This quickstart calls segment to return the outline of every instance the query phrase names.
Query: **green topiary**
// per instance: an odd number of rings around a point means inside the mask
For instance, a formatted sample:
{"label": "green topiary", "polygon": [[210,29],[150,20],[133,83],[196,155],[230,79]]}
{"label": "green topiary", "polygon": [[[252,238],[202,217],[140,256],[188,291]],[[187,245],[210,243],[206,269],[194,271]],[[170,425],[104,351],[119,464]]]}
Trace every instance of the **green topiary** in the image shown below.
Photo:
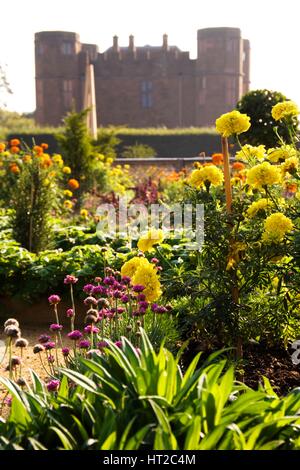
{"label": "green topiary", "polygon": [[[258,145],[264,145],[269,148],[278,146],[279,141],[278,137],[274,131],[274,127],[278,127],[278,133],[286,143],[291,143],[291,138],[288,132],[287,127],[284,123],[278,122],[274,120],[271,113],[273,106],[280,102],[288,100],[282,93],[264,89],[262,90],[254,90],[244,95],[241,100],[237,103],[237,108],[240,112],[248,115],[251,119],[251,127],[246,135],[241,135],[240,138],[242,144],[247,143],[255,146]],[[296,117],[293,121],[293,125],[296,132],[298,125],[298,120]]]}

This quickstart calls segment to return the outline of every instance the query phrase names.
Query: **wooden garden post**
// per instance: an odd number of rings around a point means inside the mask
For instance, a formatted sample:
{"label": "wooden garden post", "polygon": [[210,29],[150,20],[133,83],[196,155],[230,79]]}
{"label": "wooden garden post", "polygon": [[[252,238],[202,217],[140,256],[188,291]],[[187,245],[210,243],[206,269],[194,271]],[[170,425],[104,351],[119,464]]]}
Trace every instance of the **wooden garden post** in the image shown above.
{"label": "wooden garden post", "polygon": [[[225,186],[226,206],[227,214],[231,214],[232,210],[232,191],[231,186],[230,165],[229,156],[228,141],[227,137],[222,137],[222,149],[224,165],[224,180]],[[235,275],[235,271],[232,276],[233,285],[232,288],[232,299],[234,304],[237,305],[239,302],[239,292],[236,273]],[[236,349],[236,353],[237,359],[241,359],[243,356],[243,351],[242,338],[238,335]],[[230,238],[229,243],[230,249],[235,241],[234,240]]]}

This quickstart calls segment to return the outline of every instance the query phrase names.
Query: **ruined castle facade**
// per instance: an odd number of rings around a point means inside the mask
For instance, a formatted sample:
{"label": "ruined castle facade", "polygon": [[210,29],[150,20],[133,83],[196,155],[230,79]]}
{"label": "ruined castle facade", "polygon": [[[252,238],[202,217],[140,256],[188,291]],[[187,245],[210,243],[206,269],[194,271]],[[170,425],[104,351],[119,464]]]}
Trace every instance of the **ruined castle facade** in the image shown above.
{"label": "ruined castle facade", "polygon": [[197,32],[197,59],[190,59],[189,53],[169,44],[167,35],[163,36],[162,46],[156,47],[149,46],[139,47],[135,46],[134,37],[130,35],[128,47],[120,47],[117,35],[113,39],[113,46],[101,53],[96,45],[82,43],[76,33],[55,31],[35,33],[36,89],[36,122],[41,125],[60,125],[63,117],[74,105],[78,111],[84,106],[84,88],[86,68],[87,64],[93,64],[94,68],[97,115],[98,125],[127,125],[131,127],[150,127],[161,126],[172,127],[211,126],[220,114],[232,110],[243,94],[249,90],[250,76],[250,46],[248,40],[242,39],[241,32],[238,28],[204,28]]}

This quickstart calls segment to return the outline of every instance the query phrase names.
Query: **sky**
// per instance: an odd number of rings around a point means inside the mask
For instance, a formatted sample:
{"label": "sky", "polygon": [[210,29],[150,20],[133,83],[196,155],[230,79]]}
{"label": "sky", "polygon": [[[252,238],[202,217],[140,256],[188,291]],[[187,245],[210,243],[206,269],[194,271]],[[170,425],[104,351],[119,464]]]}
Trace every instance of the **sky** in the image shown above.
{"label": "sky", "polygon": [[6,98],[7,109],[22,112],[32,112],[35,108],[34,33],[39,31],[54,30],[72,31],[79,33],[82,42],[98,44],[101,52],[111,46],[113,35],[118,35],[120,46],[128,45],[128,35],[133,34],[137,46],[162,44],[162,34],[167,33],[169,37],[169,44],[176,45],[182,49],[190,51],[191,58],[196,58],[196,46],[197,30],[202,28],[227,26],[241,28],[243,37],[251,41],[251,89],[266,88],[282,92],[300,105],[300,73],[299,46],[300,0],[253,0],[246,2],[241,0],[97,0],[20,0],[1,0],[0,52],[0,64],[5,67],[7,76],[14,94]]}

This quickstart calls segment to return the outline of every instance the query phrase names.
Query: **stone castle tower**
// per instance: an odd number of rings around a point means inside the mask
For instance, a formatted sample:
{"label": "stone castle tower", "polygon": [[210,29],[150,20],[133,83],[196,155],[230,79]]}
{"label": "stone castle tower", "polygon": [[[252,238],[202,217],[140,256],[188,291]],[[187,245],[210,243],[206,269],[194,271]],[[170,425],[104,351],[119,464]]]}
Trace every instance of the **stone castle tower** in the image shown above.
{"label": "stone castle tower", "polygon": [[164,126],[171,127],[210,126],[220,114],[233,109],[241,96],[249,90],[250,78],[250,45],[248,40],[243,40],[239,28],[204,28],[198,31],[198,51],[196,59],[190,59],[189,53],[169,44],[167,35],[163,36],[162,46],[157,47],[149,46],[139,47],[135,45],[133,36],[129,37],[128,47],[120,47],[117,36],[113,36],[113,46],[100,54],[97,45],[81,43],[76,33],[55,31],[35,33],[36,88],[36,120],[38,124],[57,126],[68,111],[74,106],[78,111],[83,108],[86,65],[92,63],[94,67],[97,116],[99,125],[128,125],[132,127]]}

